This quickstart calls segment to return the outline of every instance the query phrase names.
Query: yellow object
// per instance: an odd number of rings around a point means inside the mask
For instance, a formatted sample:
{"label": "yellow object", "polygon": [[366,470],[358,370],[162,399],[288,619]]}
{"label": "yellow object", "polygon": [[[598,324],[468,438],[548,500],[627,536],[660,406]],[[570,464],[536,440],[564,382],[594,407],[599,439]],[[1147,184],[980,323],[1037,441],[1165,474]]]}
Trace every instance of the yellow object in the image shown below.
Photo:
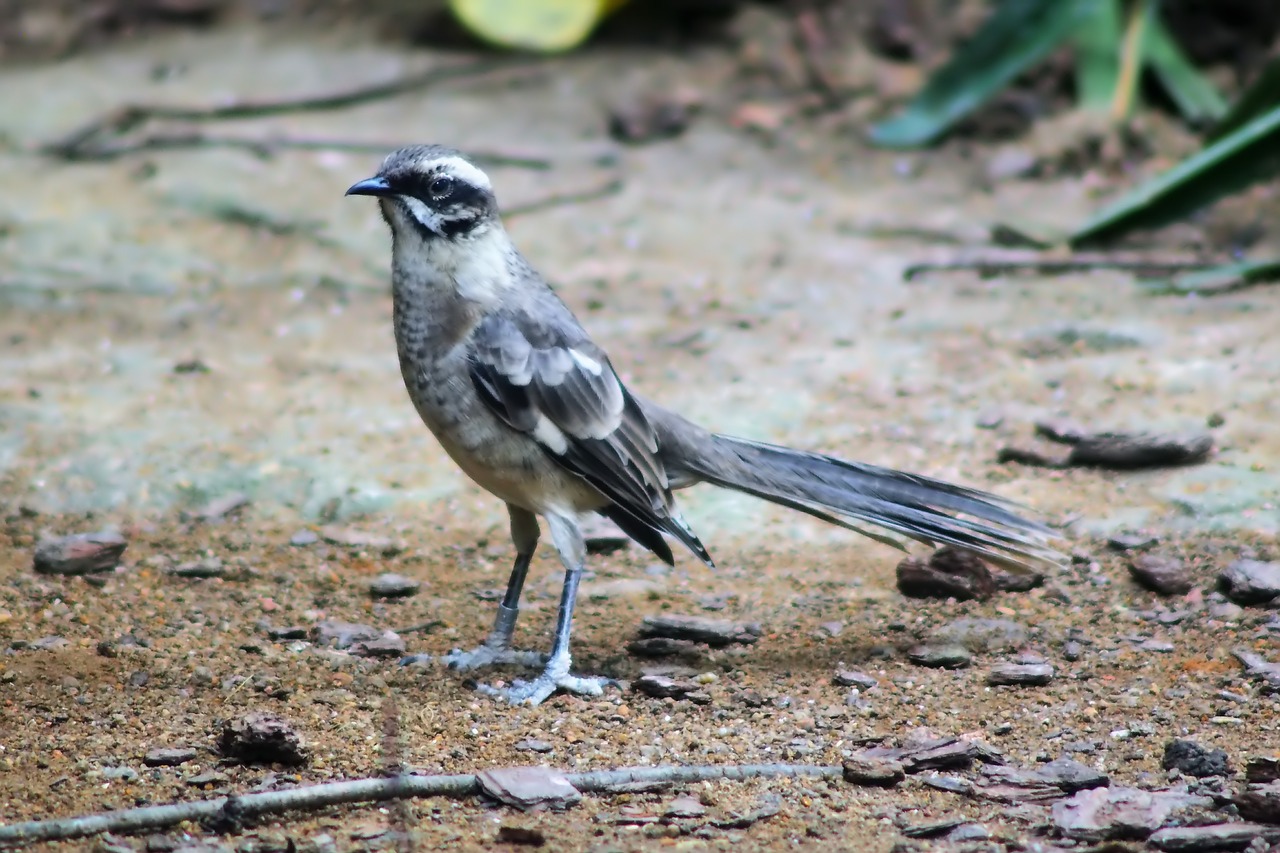
{"label": "yellow object", "polygon": [[489,43],[508,48],[550,53],[568,50],[582,43],[606,16],[625,4],[629,0],[450,0],[450,6],[455,16],[469,31]]}

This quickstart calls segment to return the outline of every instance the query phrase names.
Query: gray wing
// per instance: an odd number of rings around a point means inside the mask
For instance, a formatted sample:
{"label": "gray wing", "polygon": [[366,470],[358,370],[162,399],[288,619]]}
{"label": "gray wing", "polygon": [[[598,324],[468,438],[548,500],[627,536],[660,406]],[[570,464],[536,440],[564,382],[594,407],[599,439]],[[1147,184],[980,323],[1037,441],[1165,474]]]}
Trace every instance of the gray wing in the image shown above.
{"label": "gray wing", "polygon": [[658,458],[658,437],[641,408],[618,378],[604,353],[577,328],[551,325],[522,314],[489,316],[474,330],[469,348],[471,378],[481,398],[507,424],[537,441],[552,459],[587,481],[613,503],[600,512],[614,520],[623,530],[670,564],[674,559],[661,534],[672,534],[709,566],[712,562],[702,543],[678,516],[665,469]]}

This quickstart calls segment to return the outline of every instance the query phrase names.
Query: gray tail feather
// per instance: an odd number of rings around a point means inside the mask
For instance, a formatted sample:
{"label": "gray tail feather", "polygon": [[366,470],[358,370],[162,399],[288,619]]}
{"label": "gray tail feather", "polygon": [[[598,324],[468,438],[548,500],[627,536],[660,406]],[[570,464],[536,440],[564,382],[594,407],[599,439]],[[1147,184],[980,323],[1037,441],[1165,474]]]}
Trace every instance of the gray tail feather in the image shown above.
{"label": "gray tail feather", "polygon": [[841,460],[833,457],[722,435],[713,435],[719,453],[709,455],[717,464],[699,459],[690,466],[704,482],[746,493],[799,511],[901,548],[901,542],[855,526],[846,518],[869,523],[920,542],[936,545],[947,544],[971,550],[1008,569],[1026,572],[1030,566],[1060,564],[1063,556],[1046,543],[1058,534],[1043,525],[1019,516],[1016,504],[985,492],[886,468]]}

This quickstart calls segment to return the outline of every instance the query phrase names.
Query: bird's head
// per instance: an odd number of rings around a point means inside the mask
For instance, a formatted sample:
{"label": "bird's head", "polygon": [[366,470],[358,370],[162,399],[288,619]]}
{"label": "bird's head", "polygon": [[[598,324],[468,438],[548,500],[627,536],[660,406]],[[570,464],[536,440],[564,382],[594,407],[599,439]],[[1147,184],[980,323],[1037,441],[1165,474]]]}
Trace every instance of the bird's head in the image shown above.
{"label": "bird's head", "polygon": [[415,234],[427,244],[444,240],[453,244],[473,240],[492,230],[498,223],[498,208],[489,177],[459,151],[436,145],[419,145],[400,149],[387,157],[375,176],[355,183],[347,190],[346,195],[377,196],[384,217],[396,237]]}

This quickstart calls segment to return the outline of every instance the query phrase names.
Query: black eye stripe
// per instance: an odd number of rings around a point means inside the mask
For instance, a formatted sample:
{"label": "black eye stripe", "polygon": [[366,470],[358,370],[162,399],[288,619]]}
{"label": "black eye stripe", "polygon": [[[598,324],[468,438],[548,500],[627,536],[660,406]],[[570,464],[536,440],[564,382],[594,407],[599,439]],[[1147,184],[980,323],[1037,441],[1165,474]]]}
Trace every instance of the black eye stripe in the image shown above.
{"label": "black eye stripe", "polygon": [[[477,201],[484,191],[464,181],[452,177],[437,175],[414,176],[404,183],[406,193],[435,208],[469,204]],[[441,196],[432,192],[433,185],[443,177],[449,182],[448,191]]]}

